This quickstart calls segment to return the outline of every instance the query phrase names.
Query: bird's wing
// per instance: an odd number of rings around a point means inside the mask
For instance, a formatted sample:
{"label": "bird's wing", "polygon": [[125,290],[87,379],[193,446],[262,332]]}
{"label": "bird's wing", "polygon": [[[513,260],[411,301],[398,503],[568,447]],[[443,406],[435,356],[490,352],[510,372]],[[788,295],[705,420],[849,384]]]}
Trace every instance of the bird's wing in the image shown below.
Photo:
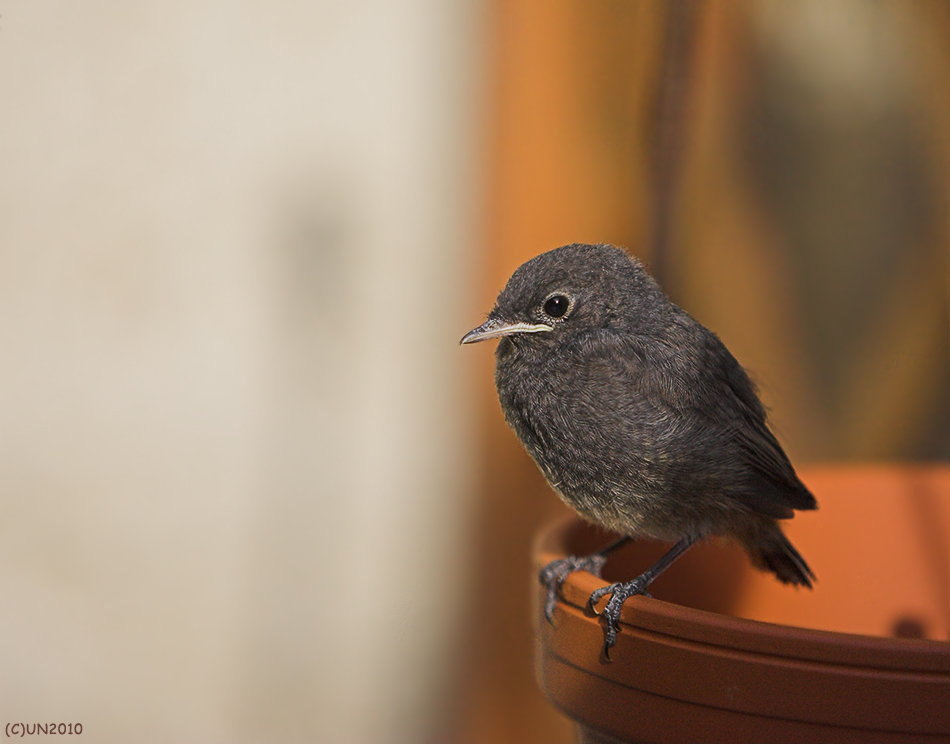
{"label": "bird's wing", "polygon": [[[738,456],[744,464],[744,484],[735,494],[751,510],[776,518],[792,518],[794,509],[815,509],[817,501],[799,479],[785,453],[766,423],[766,411],[759,400],[753,384],[742,367],[716,336],[703,329],[702,336],[697,344],[687,347],[696,351],[694,358],[683,360],[682,345],[678,345],[679,362],[662,365],[667,371],[653,378],[657,387],[655,391],[671,411],[688,421],[698,419],[705,422],[704,428],[734,445],[733,454]],[[660,381],[671,373],[677,380]]]}
{"label": "bird's wing", "polygon": [[723,422],[729,421],[731,432],[751,470],[750,488],[742,496],[743,503],[756,511],[778,518],[790,518],[794,509],[804,510],[816,508],[817,504],[813,496],[801,482],[785,453],[766,423],[766,413],[748,376],[736,359],[719,342],[718,369],[727,393],[724,408],[720,413]]}
{"label": "bird's wing", "polygon": [[804,510],[816,508],[816,502],[813,496],[800,481],[783,450],[763,421],[749,418],[744,426],[736,427],[734,435],[751,469],[751,475],[748,489],[741,494],[742,501],[753,510],[778,518],[791,518],[793,509]]}

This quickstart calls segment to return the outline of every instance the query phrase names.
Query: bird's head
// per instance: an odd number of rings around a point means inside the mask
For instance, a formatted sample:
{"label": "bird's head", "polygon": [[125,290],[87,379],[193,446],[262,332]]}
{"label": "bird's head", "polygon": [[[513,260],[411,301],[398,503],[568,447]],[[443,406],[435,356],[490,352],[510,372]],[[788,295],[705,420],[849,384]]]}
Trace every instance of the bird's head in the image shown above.
{"label": "bird's head", "polygon": [[463,336],[460,343],[467,344],[497,338],[508,338],[519,343],[546,346],[593,329],[604,328],[620,323],[633,312],[644,294],[660,290],[639,263],[620,249],[609,245],[572,244],[546,252],[524,263],[515,271],[498,297],[495,306],[484,323]]}

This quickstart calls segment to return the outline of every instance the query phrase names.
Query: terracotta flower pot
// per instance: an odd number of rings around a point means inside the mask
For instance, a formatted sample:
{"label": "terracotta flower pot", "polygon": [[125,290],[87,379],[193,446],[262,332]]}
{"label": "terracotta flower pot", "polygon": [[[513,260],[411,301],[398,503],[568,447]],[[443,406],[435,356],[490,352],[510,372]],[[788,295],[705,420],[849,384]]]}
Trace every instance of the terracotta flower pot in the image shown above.
{"label": "terracotta flower pot", "polygon": [[[537,595],[536,674],[549,700],[578,724],[580,742],[950,742],[950,576],[950,466],[811,469],[802,476],[819,500],[820,511],[787,522],[787,532],[819,577],[814,592],[789,589],[750,568],[740,549],[709,542],[692,549],[652,586],[654,598],[634,597],[625,604],[619,638],[608,663],[602,654],[603,630],[598,618],[585,610],[587,598],[604,581],[582,571],[568,578],[552,625],[543,620],[541,592]],[[576,520],[556,524],[541,534],[534,550],[537,568],[562,555],[588,552],[607,543],[609,536]],[[668,546],[643,541],[621,551],[608,562],[603,575],[611,581],[634,577]]]}

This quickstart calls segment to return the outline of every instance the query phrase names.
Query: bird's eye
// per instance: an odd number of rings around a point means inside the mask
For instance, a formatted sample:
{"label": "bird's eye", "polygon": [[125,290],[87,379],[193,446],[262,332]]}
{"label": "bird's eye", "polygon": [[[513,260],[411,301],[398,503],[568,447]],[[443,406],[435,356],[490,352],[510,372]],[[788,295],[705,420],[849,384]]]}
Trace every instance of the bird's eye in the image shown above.
{"label": "bird's eye", "polygon": [[543,306],[543,310],[549,317],[556,318],[560,318],[564,316],[570,308],[570,302],[569,298],[563,295],[553,295],[546,300]]}

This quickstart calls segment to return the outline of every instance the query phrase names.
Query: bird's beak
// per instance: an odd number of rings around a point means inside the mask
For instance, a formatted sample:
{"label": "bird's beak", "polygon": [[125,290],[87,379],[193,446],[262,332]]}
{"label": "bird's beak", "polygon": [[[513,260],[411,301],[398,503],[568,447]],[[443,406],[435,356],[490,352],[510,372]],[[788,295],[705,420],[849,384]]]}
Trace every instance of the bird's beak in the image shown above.
{"label": "bird's beak", "polygon": [[489,318],[485,323],[465,334],[460,341],[461,345],[468,344],[515,334],[550,332],[554,330],[552,326],[541,324],[531,324],[523,322],[509,323],[496,318]]}

